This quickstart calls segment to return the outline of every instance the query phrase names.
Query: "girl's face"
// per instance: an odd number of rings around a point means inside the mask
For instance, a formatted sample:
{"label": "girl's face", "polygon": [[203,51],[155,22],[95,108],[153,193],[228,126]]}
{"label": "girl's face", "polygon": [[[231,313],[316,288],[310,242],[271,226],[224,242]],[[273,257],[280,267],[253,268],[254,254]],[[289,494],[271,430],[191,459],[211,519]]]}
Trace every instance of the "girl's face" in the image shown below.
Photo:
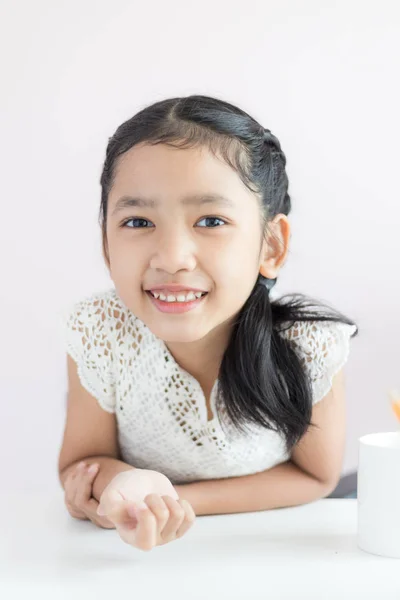
{"label": "girl's face", "polygon": [[[109,261],[108,265],[117,293],[131,312],[146,324],[154,334],[166,342],[192,342],[203,338],[218,327],[229,324],[248,298],[259,274],[261,266],[264,276],[276,277],[276,271],[267,269],[274,261],[263,240],[262,221],[258,198],[248,190],[234,170],[203,147],[180,149],[162,144],[154,146],[141,144],[135,146],[120,158],[113,186],[109,194],[106,245]],[[193,288],[208,293],[193,304],[189,303],[168,305],[169,310],[180,309],[195,305],[193,309],[177,312],[165,312],[154,303],[149,291],[157,286],[157,292],[166,295],[185,295],[185,291],[175,292],[167,287],[181,284],[188,292]]]}

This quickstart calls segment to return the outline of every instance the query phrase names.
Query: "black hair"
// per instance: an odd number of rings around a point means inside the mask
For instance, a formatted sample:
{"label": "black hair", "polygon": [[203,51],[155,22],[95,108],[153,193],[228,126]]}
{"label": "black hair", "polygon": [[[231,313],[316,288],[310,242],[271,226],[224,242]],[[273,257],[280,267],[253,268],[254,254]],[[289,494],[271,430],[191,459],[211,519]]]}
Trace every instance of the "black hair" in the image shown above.
{"label": "black hair", "polygon": [[[228,344],[220,365],[217,409],[223,404],[225,411],[236,428],[243,432],[250,422],[283,434],[289,452],[311,425],[312,401],[311,382],[292,341],[279,333],[298,321],[332,321],[354,325],[350,319],[329,307],[298,294],[284,297],[276,301],[270,301],[270,290],[276,280],[267,280],[260,276],[247,300],[237,315]],[[102,190],[100,216],[103,238],[103,252],[107,262],[106,233],[108,196],[113,184],[119,157],[139,143],[157,144],[162,143],[184,148],[200,145],[221,156],[237,173],[248,188],[259,196],[263,222],[263,232],[267,231],[269,220],[280,214],[288,215],[291,208],[285,157],[278,139],[247,113],[228,102],[202,95],[165,99],[145,108],[119,126],[108,142],[106,156],[100,181]]]}

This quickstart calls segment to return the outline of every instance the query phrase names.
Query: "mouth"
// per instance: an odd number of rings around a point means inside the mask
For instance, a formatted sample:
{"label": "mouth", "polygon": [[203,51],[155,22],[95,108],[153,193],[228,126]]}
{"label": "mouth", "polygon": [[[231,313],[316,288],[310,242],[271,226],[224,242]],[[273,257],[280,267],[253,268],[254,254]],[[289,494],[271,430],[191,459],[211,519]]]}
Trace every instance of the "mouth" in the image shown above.
{"label": "mouth", "polygon": [[147,293],[157,300],[168,303],[185,303],[194,301],[206,295],[208,292],[195,291],[191,290],[187,291],[172,292],[167,290],[147,290]]}
{"label": "mouth", "polygon": [[203,302],[208,293],[199,291],[197,292],[192,291],[184,292],[167,293],[167,291],[155,291],[147,290],[146,293],[152,303],[160,312],[172,314],[181,314],[192,310],[198,307]]}

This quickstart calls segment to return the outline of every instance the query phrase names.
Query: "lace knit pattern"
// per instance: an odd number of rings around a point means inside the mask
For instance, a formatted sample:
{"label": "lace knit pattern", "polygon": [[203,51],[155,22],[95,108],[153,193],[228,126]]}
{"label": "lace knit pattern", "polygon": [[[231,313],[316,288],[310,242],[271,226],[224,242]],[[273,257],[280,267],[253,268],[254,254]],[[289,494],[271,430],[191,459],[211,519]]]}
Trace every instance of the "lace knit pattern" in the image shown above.
{"label": "lace knit pattern", "polygon": [[[283,437],[278,434],[255,425],[249,426],[249,433],[238,434],[221,410],[217,414],[215,409],[218,380],[214,385],[210,399],[213,418],[208,420],[205,398],[199,382],[177,364],[164,342],[155,336],[146,325],[129,311],[117,294],[115,289],[111,288],[74,303],[63,316],[62,323],[67,352],[76,362],[80,380],[84,388],[95,397],[103,409],[116,415],[122,460],[139,468],[151,469],[162,472],[175,484],[200,480],[238,476],[260,472],[288,460]],[[299,322],[280,334],[291,339],[310,377],[314,404],[323,398],[331,388],[334,375],[341,369],[348,357],[350,337],[354,331],[354,327],[338,323]]]}

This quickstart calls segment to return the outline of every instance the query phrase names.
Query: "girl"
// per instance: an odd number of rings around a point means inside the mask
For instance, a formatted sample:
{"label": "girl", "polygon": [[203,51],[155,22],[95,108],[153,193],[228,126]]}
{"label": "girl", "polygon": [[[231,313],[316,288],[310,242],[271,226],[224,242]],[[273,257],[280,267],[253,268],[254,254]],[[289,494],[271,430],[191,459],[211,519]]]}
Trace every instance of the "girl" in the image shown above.
{"label": "girl", "polygon": [[345,437],[345,417],[342,369],[348,355],[349,339],[356,334],[356,326],[343,315],[298,295],[271,301],[270,293],[287,255],[290,232],[288,217],[291,208],[284,154],[276,137],[242,110],[224,101],[202,96],[167,99],[148,107],[120,126],[109,141],[102,176],[101,220],[104,258],[114,286],[74,304],[65,319],[69,391],[66,424],[59,460],[59,472],[69,513],[79,519],[89,519],[101,527],[115,527],[123,540],[143,550],[179,538],[190,528],[196,515],[257,511],[306,503],[329,495],[340,477]]}

